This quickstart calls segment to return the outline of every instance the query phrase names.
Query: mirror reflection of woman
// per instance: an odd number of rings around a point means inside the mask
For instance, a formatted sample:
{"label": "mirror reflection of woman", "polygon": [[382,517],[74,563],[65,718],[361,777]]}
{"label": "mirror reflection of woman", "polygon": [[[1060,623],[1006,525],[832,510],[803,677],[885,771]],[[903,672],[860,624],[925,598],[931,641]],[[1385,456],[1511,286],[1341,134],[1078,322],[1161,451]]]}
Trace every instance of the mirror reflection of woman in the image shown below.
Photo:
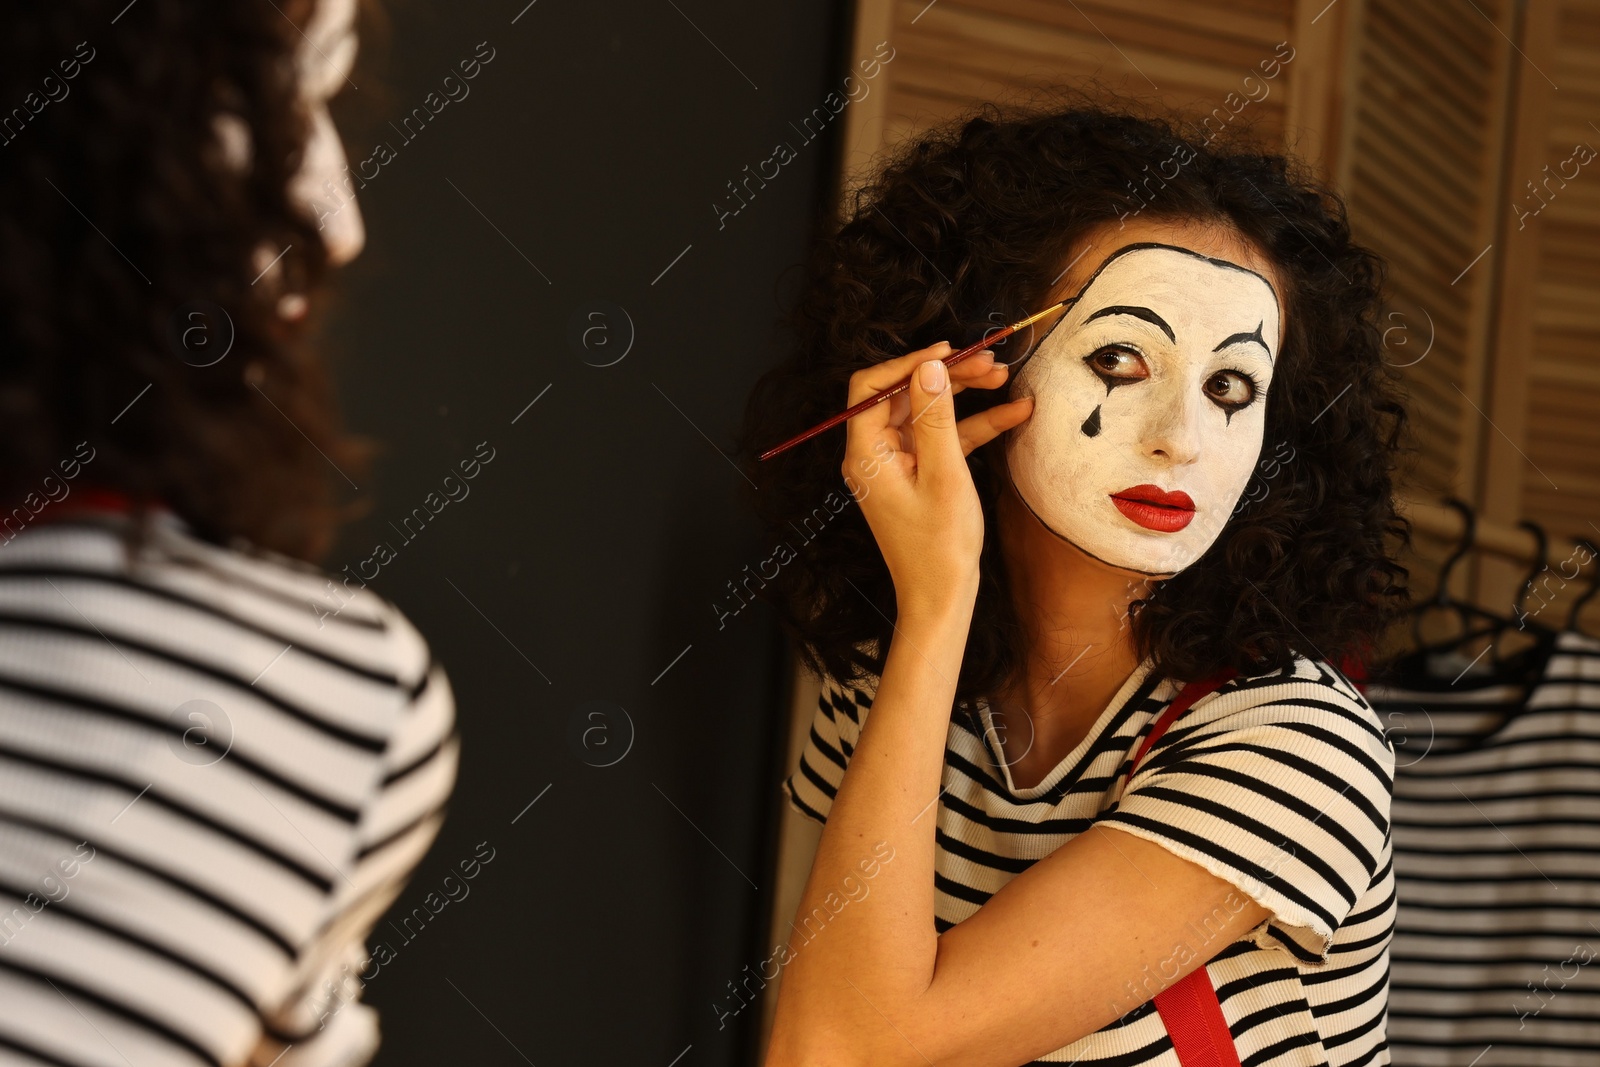
{"label": "mirror reflection of woman", "polygon": [[[903,145],[821,243],[795,314],[797,352],[758,384],[744,429],[750,454],[911,375],[909,390],[753,470],[752,502],[779,537],[842,481],[856,501],[768,587],[824,691],[798,768],[785,784],[792,805],[824,826],[782,964],[767,1067],[820,1063],[1008,1067],[1029,1062],[1177,1064],[1155,996],[1203,967],[1238,1055],[1247,1064],[1388,1064],[1385,1027],[1394,891],[1388,825],[1394,754],[1377,717],[1338,667],[1371,647],[1406,595],[1392,552],[1407,533],[1393,506],[1391,476],[1406,417],[1381,356],[1376,314],[1382,265],[1351,238],[1340,203],[1295,161],[1241,142],[1212,143],[1176,121],[1085,98],[1036,110],[990,107]],[[939,361],[983,330],[1065,299],[1068,308],[1040,334],[947,368]],[[1186,682],[1219,682],[1181,715],[1127,778],[1137,746]],[[1147,200],[1131,193],[1158,166],[1165,184]]]}
{"label": "mirror reflection of woman", "polygon": [[361,252],[364,230],[358,205],[325,203],[348,179],[328,102],[351,84],[358,0],[96,3],[62,0],[8,9],[0,82],[8,106],[68,56],[79,64],[68,84],[0,152],[0,741],[0,1063],[350,1067],[370,1061],[380,1043],[376,1010],[362,1002],[363,979],[377,975],[363,943],[437,835],[457,768],[454,704],[445,673],[405,615],[362,583],[317,570],[346,511],[338,500],[361,475],[362,448],[341,429],[326,368],[309,335],[326,273]]}

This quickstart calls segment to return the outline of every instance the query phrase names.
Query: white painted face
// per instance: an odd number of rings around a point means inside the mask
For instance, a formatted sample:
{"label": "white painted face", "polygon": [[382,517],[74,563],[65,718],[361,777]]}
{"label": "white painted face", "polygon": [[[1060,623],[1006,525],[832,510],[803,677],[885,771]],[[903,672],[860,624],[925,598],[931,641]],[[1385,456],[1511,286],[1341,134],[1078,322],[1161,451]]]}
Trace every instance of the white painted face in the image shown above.
{"label": "white painted face", "polygon": [[1248,483],[1262,446],[1266,398],[1279,343],[1280,303],[1266,278],[1235,264],[1171,245],[1135,243],[1110,254],[1015,376],[1011,396],[1034,396],[1034,413],[1006,436],[1007,465],[1019,496],[1048,529],[1099,561],[1143,575],[1167,578],[1194,563],[1216,539]]}
{"label": "white painted face", "polygon": [[364,223],[346,175],[347,159],[327,104],[346,84],[358,49],[354,23],[357,0],[319,0],[307,25],[295,59],[301,94],[310,120],[309,134],[301,168],[290,182],[288,195],[307,217],[318,223],[331,265],[340,265],[354,258],[364,246]]}

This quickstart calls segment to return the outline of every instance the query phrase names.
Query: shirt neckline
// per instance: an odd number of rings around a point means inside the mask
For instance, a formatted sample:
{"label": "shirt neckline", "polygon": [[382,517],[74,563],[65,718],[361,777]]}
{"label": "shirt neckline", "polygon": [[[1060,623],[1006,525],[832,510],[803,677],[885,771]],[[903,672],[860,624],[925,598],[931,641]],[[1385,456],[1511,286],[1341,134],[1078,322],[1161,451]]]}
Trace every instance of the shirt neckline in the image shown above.
{"label": "shirt neckline", "polygon": [[1035,785],[1024,789],[1015,784],[986,699],[979,699],[977,707],[983,729],[985,747],[999,769],[1007,795],[1019,800],[1036,800],[1055,789],[1068,771],[1076,766],[1098,741],[1113,719],[1119,715],[1149,678],[1152,662],[1147,658],[1134,669],[1105,707],[1081,741]]}

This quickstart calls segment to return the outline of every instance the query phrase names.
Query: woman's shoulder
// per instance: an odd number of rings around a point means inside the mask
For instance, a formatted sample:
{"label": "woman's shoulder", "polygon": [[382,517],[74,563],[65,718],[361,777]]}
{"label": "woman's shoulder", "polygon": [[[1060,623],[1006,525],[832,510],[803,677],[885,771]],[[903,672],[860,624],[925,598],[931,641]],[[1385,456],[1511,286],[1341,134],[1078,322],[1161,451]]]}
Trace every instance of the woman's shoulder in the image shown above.
{"label": "woman's shoulder", "polygon": [[398,607],[368,587],[359,576],[327,571],[310,563],[239,540],[224,545],[201,539],[177,516],[165,511],[150,514],[138,548],[129,553],[130,518],[109,513],[37,524],[0,546],[0,598],[20,602],[28,599],[27,583],[45,580],[86,594],[72,599],[79,608],[122,631],[135,622],[141,632],[156,638],[166,626],[208,623],[215,639],[226,640],[226,635],[270,637],[367,674],[380,674],[409,689],[417,686],[429,670],[430,656],[426,641]]}
{"label": "woman's shoulder", "polygon": [[1218,690],[1220,694],[1239,694],[1246,700],[1267,703],[1301,701],[1323,702],[1342,708],[1359,711],[1361,715],[1376,720],[1376,714],[1359,689],[1341,670],[1320,656],[1297,654],[1287,667],[1272,671],[1238,674]]}
{"label": "woman's shoulder", "polygon": [[1196,703],[1189,725],[1212,724],[1217,728],[1244,729],[1260,726],[1293,730],[1308,738],[1319,738],[1346,748],[1359,748],[1391,774],[1394,753],[1381,718],[1359,690],[1341,670],[1320,656],[1298,655],[1285,669],[1237,676],[1218,688],[1210,698]]}

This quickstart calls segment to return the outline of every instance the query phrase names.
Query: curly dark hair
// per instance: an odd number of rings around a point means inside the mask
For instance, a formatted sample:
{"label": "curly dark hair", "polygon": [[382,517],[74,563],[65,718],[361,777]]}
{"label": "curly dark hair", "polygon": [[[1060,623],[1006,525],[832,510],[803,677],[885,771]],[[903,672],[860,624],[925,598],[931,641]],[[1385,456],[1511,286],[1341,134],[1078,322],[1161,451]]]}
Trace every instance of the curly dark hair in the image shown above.
{"label": "curly dark hair", "polygon": [[[292,63],[313,0],[284,0],[279,4],[144,0],[109,24],[105,4],[63,0],[12,10],[0,47],[0,196],[0,501],[8,514],[85,441],[94,457],[82,481],[128,494],[141,515],[151,502],[164,502],[201,536],[223,544],[236,537],[310,561],[327,550],[335,524],[349,513],[337,503],[330,461],[346,471],[360,471],[369,448],[340,430],[327,373],[308,346],[308,322],[283,322],[274,309],[285,290],[314,296],[328,263],[318,228],[289,201],[285,185],[298,169],[308,130]],[[234,342],[226,358],[204,367],[182,350],[187,308],[221,308],[232,322]],[[224,163],[212,122],[220,112],[237,116],[252,134],[252,161],[243,172]],[[253,284],[260,269],[251,256],[262,242],[281,250],[282,289]],[[213,313],[207,321],[221,344],[222,318]]]}
{"label": "curly dark hair", "polygon": [[[1410,541],[1409,524],[1396,512],[1392,484],[1407,423],[1394,374],[1382,358],[1378,318],[1384,264],[1351,238],[1342,201],[1295,160],[1259,147],[1247,133],[1216,137],[1178,118],[1096,89],[1048,93],[1046,103],[989,104],[908,141],[848,200],[845,215],[818,242],[787,324],[798,339],[792,354],[757,381],[738,432],[742,464],[757,488],[744,497],[791,555],[759,593],[773,603],[807,666],[844,683],[882,670],[895,612],[893,584],[867,523],[841,480],[845,435],[836,428],[763,463],[752,457],[843,408],[853,371],[945,339],[958,347],[1044,306],[1073,246],[1092,227],[1130,215],[1223,224],[1264,252],[1284,278],[1286,332],[1267,415],[1263,448],[1286,440],[1296,453],[1272,478],[1266,495],[1234,515],[1202,558],[1133,605],[1131,630],[1137,651],[1168,677],[1196,680],[1229,666],[1249,677],[1288,668],[1298,651],[1335,663],[1364,657],[1409,598],[1396,551]],[[980,587],[957,688],[958,707],[995,693],[1022,668],[1022,629],[1008,587],[997,536],[982,547]],[[975,451],[969,462],[991,531],[1005,471],[1002,438]],[[1004,400],[1005,390],[971,389],[956,397],[958,419]]]}

